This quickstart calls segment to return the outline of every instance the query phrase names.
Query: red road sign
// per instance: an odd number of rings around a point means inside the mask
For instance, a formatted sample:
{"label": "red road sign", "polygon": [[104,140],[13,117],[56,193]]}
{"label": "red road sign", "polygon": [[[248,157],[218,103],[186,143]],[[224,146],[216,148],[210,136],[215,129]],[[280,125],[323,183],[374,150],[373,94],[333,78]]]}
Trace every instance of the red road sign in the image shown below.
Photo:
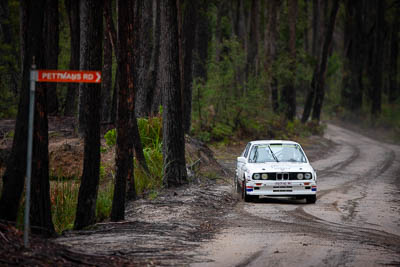
{"label": "red road sign", "polygon": [[70,83],[68,82],[77,83],[101,83],[101,71],[82,71],[60,70],[38,70],[37,82],[65,82]]}

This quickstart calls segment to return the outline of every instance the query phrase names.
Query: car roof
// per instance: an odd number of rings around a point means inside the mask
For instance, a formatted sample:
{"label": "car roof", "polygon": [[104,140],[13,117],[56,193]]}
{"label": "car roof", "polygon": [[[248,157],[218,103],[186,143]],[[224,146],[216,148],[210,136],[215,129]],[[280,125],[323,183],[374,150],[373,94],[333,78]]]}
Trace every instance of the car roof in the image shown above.
{"label": "car roof", "polygon": [[287,140],[253,140],[255,141],[251,141],[250,143],[255,144],[298,144],[298,143],[293,141]]}

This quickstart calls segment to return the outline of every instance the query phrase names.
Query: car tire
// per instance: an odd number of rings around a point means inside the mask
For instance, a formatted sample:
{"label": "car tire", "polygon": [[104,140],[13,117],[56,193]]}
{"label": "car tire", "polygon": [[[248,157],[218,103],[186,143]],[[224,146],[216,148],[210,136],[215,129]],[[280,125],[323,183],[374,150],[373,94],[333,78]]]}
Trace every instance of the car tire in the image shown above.
{"label": "car tire", "polygon": [[235,192],[237,193],[241,193],[241,190],[240,185],[238,179],[237,175],[236,177],[235,175],[234,182]]}
{"label": "car tire", "polygon": [[306,199],[306,203],[311,204],[312,204],[316,203],[317,197],[316,199],[316,195],[309,195],[311,196],[307,196]]}
{"label": "car tire", "polygon": [[252,202],[257,198],[259,197],[257,196],[248,195],[246,190],[245,181],[243,181],[242,184],[241,188],[242,194],[242,198],[244,201],[245,202]]}

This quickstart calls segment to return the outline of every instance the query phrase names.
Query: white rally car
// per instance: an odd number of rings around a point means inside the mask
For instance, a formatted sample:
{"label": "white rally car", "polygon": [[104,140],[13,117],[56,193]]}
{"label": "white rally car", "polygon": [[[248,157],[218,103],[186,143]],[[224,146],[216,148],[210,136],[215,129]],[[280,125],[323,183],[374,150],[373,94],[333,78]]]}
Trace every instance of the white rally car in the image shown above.
{"label": "white rally car", "polygon": [[234,181],[237,192],[242,194],[242,198],[247,202],[254,200],[260,196],[275,197],[293,197],[297,199],[305,199],[307,203],[316,203],[317,194],[317,174],[310,164],[302,148],[298,143],[291,141],[269,140],[262,140],[258,141],[252,141],[248,143],[241,155],[237,160],[236,174]]}

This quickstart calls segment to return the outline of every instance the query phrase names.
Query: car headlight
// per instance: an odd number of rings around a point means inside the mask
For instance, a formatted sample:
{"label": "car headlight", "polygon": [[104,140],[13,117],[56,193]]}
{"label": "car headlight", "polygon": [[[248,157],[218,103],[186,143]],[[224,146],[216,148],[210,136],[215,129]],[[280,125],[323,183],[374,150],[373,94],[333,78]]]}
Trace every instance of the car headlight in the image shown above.
{"label": "car headlight", "polygon": [[264,173],[261,175],[262,179],[267,180],[268,178],[268,174],[266,173]]}
{"label": "car headlight", "polygon": [[260,179],[260,174],[259,173],[255,173],[253,176],[253,179],[258,179],[256,180]]}
{"label": "car headlight", "polygon": [[302,180],[304,176],[303,173],[298,173],[297,175],[297,179]]}
{"label": "car headlight", "polygon": [[311,173],[305,173],[304,177],[306,178],[304,179],[311,179],[312,177]]}

